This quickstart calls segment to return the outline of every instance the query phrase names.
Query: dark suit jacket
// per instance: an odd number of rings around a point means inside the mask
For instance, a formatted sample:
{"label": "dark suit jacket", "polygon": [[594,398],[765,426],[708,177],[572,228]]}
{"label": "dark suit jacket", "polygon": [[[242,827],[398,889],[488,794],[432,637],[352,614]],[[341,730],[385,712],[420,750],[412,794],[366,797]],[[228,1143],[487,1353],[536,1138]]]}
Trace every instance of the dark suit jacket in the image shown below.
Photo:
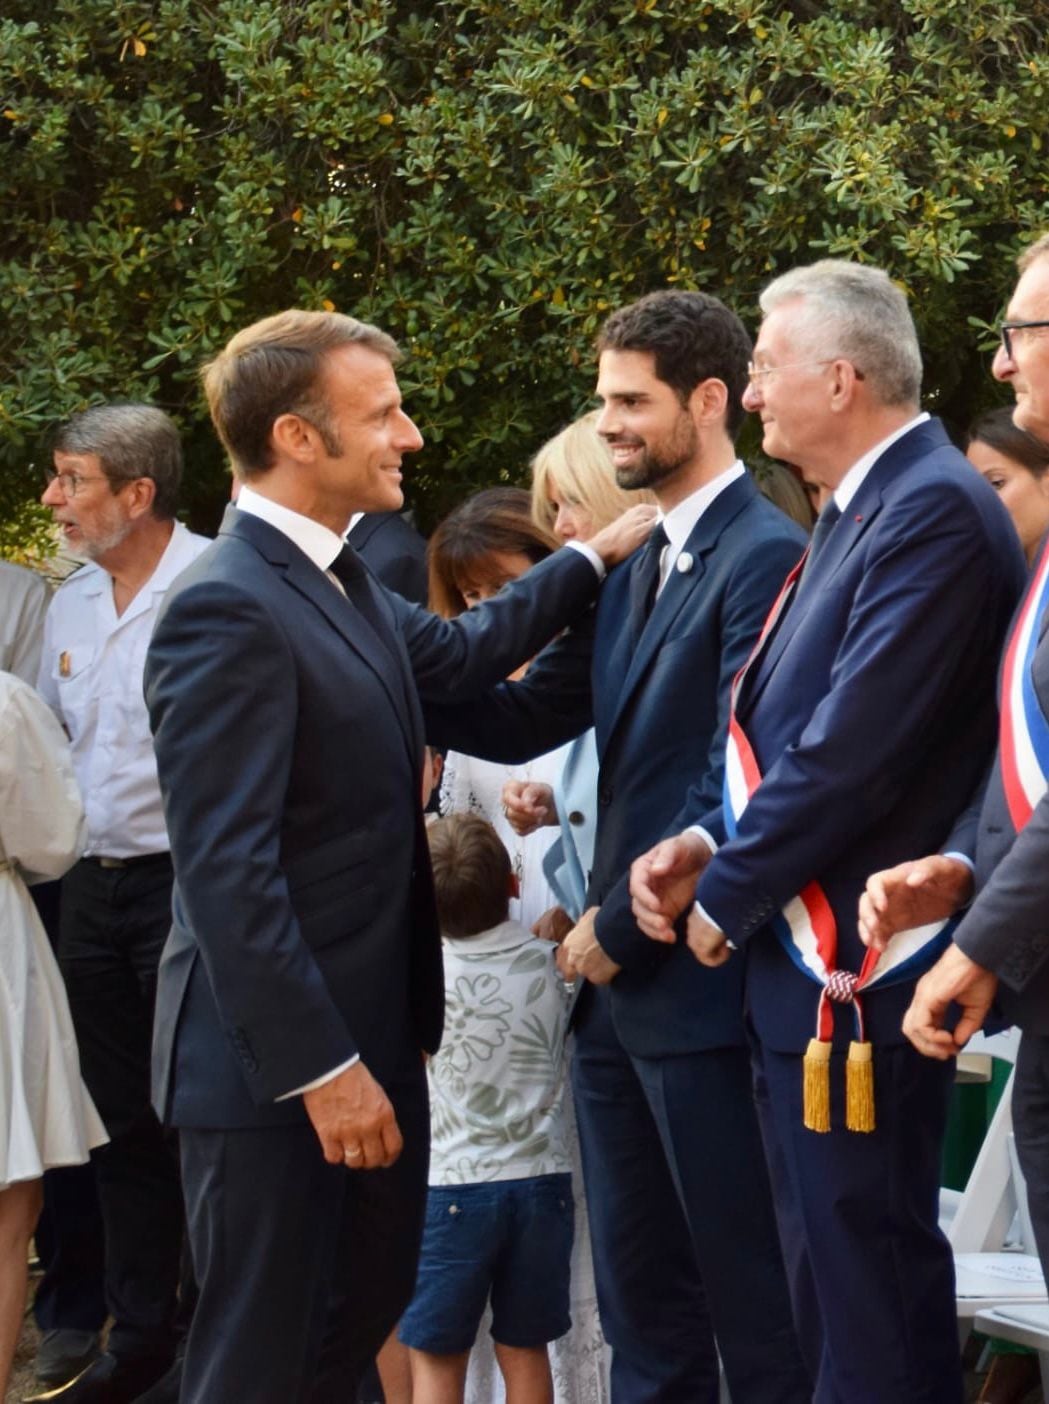
{"label": "dark suit jacket", "polygon": [[442,976],[427,847],[419,808],[423,732],[418,694],[466,695],[501,677],[586,607],[597,591],[597,573],[576,551],[559,553],[489,605],[449,624],[368,580],[375,628],[283,534],[257,518],[229,509],[218,539],[174,584],[159,617],[145,667],[146,692],[175,870],[174,925],[160,965],[154,1045],[154,1096],[159,1112],[174,1124],[201,1127],[256,1126],[303,1118],[302,1099],[274,1100],[359,1054],[381,1082],[411,1050],[436,1048],[442,1028]]}
{"label": "dark suit jacket", "polygon": [[627,884],[630,862],[667,833],[676,831],[690,780],[708,805],[720,795],[730,683],[748,656],[778,590],[804,548],[805,534],[762,497],[748,474],[725,489],[698,521],[684,548],[694,564],[684,574],[673,567],[634,651],[630,627],[630,576],[641,554],[611,573],[599,600],[592,643],[585,647],[582,631],[547,648],[521,683],[504,685],[489,708],[427,710],[428,737],[490,758],[514,761],[550,748],[595,724],[600,766],[595,854],[587,901],[602,906],[597,928],[602,947],[624,968],[611,985],[612,1014],[622,1045],[637,1056],[662,1056],[743,1042],[741,961],[715,971],[700,967],[685,947],[657,947],[639,932],[631,914]]}
{"label": "dark suit jacket", "polygon": [[[1018,835],[1010,816],[1003,789],[1000,759],[997,755],[980,813],[975,847],[977,897],[954,936],[957,944],[975,961],[998,974],[1001,983],[997,1000],[1007,1019],[1040,1036],[1049,1033],[1049,883],[1049,794],[1043,796],[1023,830]],[[1043,711],[1049,716],[1049,611],[1041,622],[1039,637],[1033,659],[1033,686]],[[1044,542],[1039,559],[1048,546]]]}
{"label": "dark suit jacket", "polygon": [[[933,421],[917,426],[882,454],[832,533],[800,595],[789,608],[746,679],[738,714],[765,777],[740,821],[738,838],[720,849],[698,883],[697,899],[736,944],[749,947],[748,1000],[759,1035],[771,1048],[801,1052],[814,1032],[819,987],[796,969],[766,924],[770,915],[816,878],[826,893],[838,922],[839,968],[859,971],[863,955],[856,920],[858,898],[869,873],[940,847],[987,765],[995,734],[995,673],[1002,640],[1025,573],[1015,531],[1000,502]],[[870,993],[863,999],[869,1034],[875,1042],[896,1043],[913,981]],[[717,838],[725,836],[720,811],[692,810]],[[852,1037],[852,1018],[843,1011],[837,1023],[839,1038]]]}
{"label": "dark suit jacket", "polygon": [[366,513],[348,535],[347,540],[381,583],[412,602],[423,606],[427,604],[428,588],[425,538],[398,512]]}

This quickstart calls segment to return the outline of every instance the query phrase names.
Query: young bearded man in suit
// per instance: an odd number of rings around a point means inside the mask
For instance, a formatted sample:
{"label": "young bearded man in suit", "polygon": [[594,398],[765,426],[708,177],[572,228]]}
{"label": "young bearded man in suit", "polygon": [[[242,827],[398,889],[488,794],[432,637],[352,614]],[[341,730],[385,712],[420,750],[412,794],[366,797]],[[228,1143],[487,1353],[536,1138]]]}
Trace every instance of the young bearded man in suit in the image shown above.
{"label": "young bearded man in suit", "polygon": [[377,584],[342,539],[353,511],[394,510],[401,505],[401,462],[423,442],[403,409],[394,371],[396,345],[378,329],[337,314],[288,311],[237,334],[203,373],[212,417],[244,486],[215,543],[171,587],[146,661],[146,692],[176,876],[172,930],[160,966],[154,1046],[154,1098],[162,1117],[180,1128],[188,1227],[201,1293],[188,1340],[181,1397],[184,1403],[344,1404],[411,1295],[425,1194],[429,1133],[422,1051],[435,1049],[443,1027],[440,950],[420,801],[423,748],[420,695],[464,696],[506,675],[591,603],[602,567],[638,542],[638,533],[613,527],[590,543],[596,554],[561,552],[491,604],[449,624]]}
{"label": "young bearded man in suit", "polygon": [[676,290],[653,293],[612,315],[599,335],[598,430],[608,444],[620,487],[652,489],[663,516],[649,543],[609,578],[599,602],[592,640],[580,635],[552,644],[519,684],[506,684],[484,708],[427,715],[430,735],[499,759],[516,760],[551,748],[595,725],[598,758],[596,843],[585,918],[563,943],[568,972],[585,978],[574,1022],[573,1090],[581,1140],[601,1321],[613,1353],[611,1380],[614,1404],[715,1404],[720,1351],[732,1397],[755,1404],[802,1404],[812,1393],[795,1339],[754,1105],[743,1022],[741,969],[702,970],[684,950],[656,949],[638,932],[630,910],[627,880],[631,859],[673,827],[693,778],[712,803],[720,789],[730,688],[786,575],[804,550],[805,534],[763,498],[735,452],[751,343],[737,316],[711,295]]}
{"label": "young bearded man in suit", "polygon": [[786,589],[736,690],[723,805],[711,807],[700,794],[689,808],[692,826],[637,860],[631,878],[635,912],[647,935],[674,942],[674,923],[687,912],[687,943],[702,964],[727,967],[744,960],[762,1121],[796,1318],[819,1404],[955,1404],[962,1398],[950,1249],[937,1227],[940,1151],[953,1069],[918,1057],[899,1029],[918,969],[931,963],[937,948],[918,935],[879,969],[865,968],[855,920],[858,898],[871,868],[942,843],[986,764],[993,740],[995,659],[1022,581],[1022,562],[1008,514],[935,422],[919,411],[921,355],[904,296],[880,270],[830,260],[783,275],[767,288],[745,407],[761,415],[766,453],[794,464],[829,492],[806,564]]}
{"label": "young bearded man in suit", "polygon": [[[1017,1147],[1043,1271],[1049,1272],[1049,962],[1049,758],[1044,741],[1049,733],[1049,647],[1046,576],[1049,569],[1044,541],[1034,564],[1030,586],[1010,632],[1001,672],[999,750],[980,810],[965,815],[951,845],[974,857],[976,898],[955,931],[953,943],[918,985],[903,1028],[918,1050],[940,1060],[952,1058],[984,1020],[996,993],[1003,1012],[1023,1030],[1013,1089],[1013,1113]],[[1049,235],[1042,235],[1018,260],[1020,277],[1007,309],[1002,341],[992,367],[995,377],[1012,385],[1016,399],[1014,423],[1049,444]],[[900,927],[943,917],[971,900],[975,885],[972,865],[946,853],[907,863],[872,876],[860,908],[863,933],[876,949],[885,946]],[[962,1007],[962,1017],[950,1032],[943,1026],[952,1001]]]}

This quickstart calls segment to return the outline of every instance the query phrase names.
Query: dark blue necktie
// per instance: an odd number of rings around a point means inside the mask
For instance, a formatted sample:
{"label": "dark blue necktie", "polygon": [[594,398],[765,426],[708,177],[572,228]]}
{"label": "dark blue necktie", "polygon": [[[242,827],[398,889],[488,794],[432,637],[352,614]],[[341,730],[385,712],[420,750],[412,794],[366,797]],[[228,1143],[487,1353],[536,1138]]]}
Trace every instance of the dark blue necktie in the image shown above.
{"label": "dark blue necktie", "polygon": [[825,546],[831,532],[841,517],[841,510],[832,497],[824,506],[814,526],[810,542],[809,551],[798,582],[795,598],[799,594],[811,572],[815,562]]}
{"label": "dark blue necktie", "polygon": [[662,552],[670,544],[663,524],[659,523],[654,529],[632,568],[630,587],[630,617],[632,642],[636,646],[655,600],[659,581]]}

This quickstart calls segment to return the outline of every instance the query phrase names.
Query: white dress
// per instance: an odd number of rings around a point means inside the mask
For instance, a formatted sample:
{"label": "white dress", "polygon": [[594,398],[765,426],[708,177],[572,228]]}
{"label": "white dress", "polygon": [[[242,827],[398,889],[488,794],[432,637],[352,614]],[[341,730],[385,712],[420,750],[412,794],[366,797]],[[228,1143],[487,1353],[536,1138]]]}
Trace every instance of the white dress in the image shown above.
{"label": "white dress", "polygon": [[[558,835],[557,826],[545,827],[523,839],[509,826],[502,809],[502,789],[509,778],[553,785],[559,780],[571,743],[528,762],[515,766],[482,760],[449,751],[441,780],[440,813],[473,812],[490,821],[507,848],[520,883],[520,902],[511,902],[510,917],[529,927],[558,901],[543,872],[543,857]],[[566,1087],[565,1108],[572,1165],[575,1212],[575,1232],[571,1268],[571,1331],[549,1347],[555,1404],[608,1404],[610,1351],[603,1338],[599,1321],[579,1147],[570,1084]],[[496,1404],[506,1398],[490,1335],[491,1315],[486,1309],[470,1359],[464,1404]]]}
{"label": "white dress", "polygon": [[11,674],[0,672],[0,1189],[16,1182],[38,1178],[46,1168],[86,1162],[91,1149],[106,1142],[106,1131],[81,1080],[78,1053],[62,979],[25,881],[60,877],[82,851],[84,836],[83,812],[65,736],[46,704],[25,684]]}

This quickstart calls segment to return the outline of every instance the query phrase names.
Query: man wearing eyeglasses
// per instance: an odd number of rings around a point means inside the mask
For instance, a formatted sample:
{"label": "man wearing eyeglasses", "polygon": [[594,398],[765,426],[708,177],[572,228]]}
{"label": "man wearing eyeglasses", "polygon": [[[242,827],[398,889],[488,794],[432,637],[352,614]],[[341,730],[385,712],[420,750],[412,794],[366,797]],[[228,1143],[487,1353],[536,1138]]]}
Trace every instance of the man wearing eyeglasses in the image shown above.
{"label": "man wearing eyeglasses", "polygon": [[165,413],[142,403],[94,407],[74,417],[58,431],[44,498],[70,552],[88,562],[59,586],[47,614],[38,687],[69,734],[91,835],[86,854],[62,880],[59,956],[75,1025],[84,1076],[112,1139],[93,1157],[105,1230],[107,1307],[113,1320],[107,1351],[58,1396],[67,1403],[134,1400],[169,1369],[174,1349],[174,1317],[183,1217],[176,1157],[150,1105],[151,1032],[158,962],[170,927],[172,868],[142,683],[146,649],[165,590],[209,543],[174,520],[182,463],[178,430]]}
{"label": "man wearing eyeglasses", "polygon": [[765,452],[794,464],[829,492],[807,559],[789,582],[748,665],[736,683],[722,808],[693,808],[695,827],[657,846],[633,865],[634,915],[653,939],[674,941],[674,922],[687,913],[687,942],[699,961],[716,966],[744,952],[759,1106],[801,1346],[816,1384],[813,1404],[957,1404],[962,1397],[951,1252],[936,1223],[941,1147],[953,1070],[918,1057],[899,1029],[918,966],[933,964],[936,950],[917,934],[907,964],[865,971],[855,911],[867,869],[942,844],[984,768],[993,738],[995,660],[1024,575],[1009,516],[919,405],[922,357],[905,297],[883,271],[829,260],[782,275],[767,288],[746,406],[762,418]]}
{"label": "man wearing eyeglasses", "polygon": [[[950,1059],[982,1024],[996,994],[1002,1011],[1023,1030],[1013,1086],[1013,1116],[1019,1160],[1027,1183],[1028,1203],[1043,1271],[1049,1275],[1049,966],[1049,752],[1049,645],[1046,627],[1049,567],[1043,542],[1026,596],[1013,624],[1001,669],[999,748],[977,821],[973,810],[959,821],[958,848],[975,855],[975,870],[955,857],[935,855],[873,875],[860,908],[866,939],[881,948],[903,923],[942,917],[975,898],[940,961],[919,984],[903,1028],[918,1050],[937,1060]],[[1049,444],[1049,234],[1045,234],[1018,257],[1020,277],[1010,301],[992,371],[996,378],[1011,385],[1015,395],[1014,422]],[[952,1030],[944,1028],[946,1011],[953,1000],[963,1008],[962,1018]]]}

